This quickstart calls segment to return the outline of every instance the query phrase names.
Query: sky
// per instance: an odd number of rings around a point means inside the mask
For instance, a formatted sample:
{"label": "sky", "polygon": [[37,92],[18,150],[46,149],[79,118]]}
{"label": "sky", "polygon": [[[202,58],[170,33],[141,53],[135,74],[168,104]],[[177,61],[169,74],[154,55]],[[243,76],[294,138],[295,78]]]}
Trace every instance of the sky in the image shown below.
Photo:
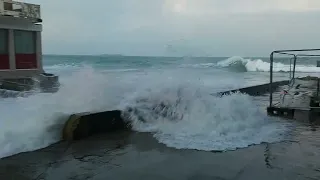
{"label": "sky", "polygon": [[26,0],[30,3],[40,4],[43,21],[43,49],[45,54],[121,54],[125,55],[188,56],[268,56],[271,51],[279,49],[320,48],[320,0],[93,0]]}

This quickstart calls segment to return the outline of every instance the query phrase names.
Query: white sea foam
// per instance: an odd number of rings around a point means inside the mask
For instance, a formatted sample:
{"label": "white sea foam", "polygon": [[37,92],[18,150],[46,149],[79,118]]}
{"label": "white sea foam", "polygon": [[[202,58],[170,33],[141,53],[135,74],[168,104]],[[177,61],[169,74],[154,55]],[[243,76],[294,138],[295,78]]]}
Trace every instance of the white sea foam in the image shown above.
{"label": "white sea foam", "polygon": [[[233,68],[236,70],[240,71],[259,72],[269,72],[270,70],[270,63],[264,61],[260,59],[253,60],[247,59],[242,58],[242,57],[241,57],[236,56],[223,60],[217,63],[218,66],[223,67]],[[313,72],[320,72],[320,68],[315,66],[309,65],[297,65],[296,68],[296,72],[304,72],[308,73]],[[290,70],[290,65],[277,62],[273,62],[273,71],[276,72],[289,72]],[[291,69],[292,70],[293,69],[293,65],[292,64]]]}
{"label": "white sea foam", "polygon": [[73,73],[69,76],[61,78],[62,87],[56,94],[44,93],[30,96],[26,98],[22,97],[1,99],[0,104],[0,148],[0,157],[3,157],[22,152],[33,150],[47,146],[61,139],[62,128],[66,120],[70,114],[75,113],[97,110],[107,109],[108,99],[103,95],[110,93],[107,88],[109,81],[107,81],[105,77],[98,73],[96,73],[94,69],[85,68],[81,71],[78,71]]}
{"label": "white sea foam", "polygon": [[207,91],[195,87],[190,84],[180,84],[175,86],[162,86],[162,88],[154,88],[134,94],[131,100],[126,102],[127,109],[125,116],[130,118],[132,122],[133,128],[137,131],[154,133],[154,137],[160,142],[165,144],[170,147],[181,149],[193,149],[209,151],[215,150],[218,151],[233,150],[237,148],[242,148],[254,144],[259,144],[263,142],[275,142],[283,140],[285,133],[287,130],[287,126],[267,116],[264,109],[259,108],[250,96],[242,94],[234,94],[220,98],[209,95]]}
{"label": "white sea foam", "polygon": [[71,63],[65,63],[61,64],[56,64],[48,66],[49,65],[45,66],[44,65],[44,69],[48,70],[49,71],[56,71],[71,70],[75,70],[79,69],[83,67],[83,64]]}
{"label": "white sea foam", "polygon": [[214,63],[202,63],[198,64],[183,64],[178,67],[186,68],[188,67],[199,68],[205,68],[214,67],[217,65]]}
{"label": "white sea foam", "polygon": [[[70,114],[82,112],[119,109],[127,112],[128,108],[136,109],[142,113],[145,123],[137,120],[137,114],[131,114],[131,119],[135,130],[152,132],[157,139],[168,146],[178,148],[186,148],[206,150],[224,150],[247,146],[251,144],[257,144],[265,141],[270,142],[281,140],[283,134],[287,129],[280,123],[274,122],[258,109],[251,98],[245,95],[237,94],[220,98],[214,97],[209,94],[227,87],[231,89],[245,84],[244,80],[219,72],[219,76],[182,68],[176,69],[157,69],[126,72],[107,72],[99,71],[89,66],[84,66],[80,69],[69,67],[70,72],[60,74],[61,88],[56,94],[39,94],[26,97],[0,99],[0,158],[21,152],[29,151],[45,147],[60,140],[62,127]],[[66,72],[64,66],[60,72]]]}

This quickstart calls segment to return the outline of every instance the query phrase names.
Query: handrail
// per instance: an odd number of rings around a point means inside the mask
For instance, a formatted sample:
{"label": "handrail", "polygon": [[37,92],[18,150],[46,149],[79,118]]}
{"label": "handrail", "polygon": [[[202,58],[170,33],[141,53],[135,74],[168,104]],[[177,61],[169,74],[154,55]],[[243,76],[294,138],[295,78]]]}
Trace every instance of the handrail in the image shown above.
{"label": "handrail", "polygon": [[0,16],[10,16],[18,18],[29,19],[34,20],[38,22],[41,22],[40,5],[33,4],[29,3],[20,2],[9,0],[0,0]]}
{"label": "handrail", "polygon": [[[270,82],[269,87],[270,91],[272,88],[273,78],[273,66],[274,56],[275,54],[279,54],[293,56],[294,61],[293,64],[292,80],[294,81],[295,75],[296,62],[298,57],[320,57],[320,53],[318,54],[297,54],[301,52],[306,52],[320,51],[319,49],[295,49],[293,50],[279,50],[273,51],[270,55]],[[271,108],[272,106],[273,97],[272,94],[273,94],[271,90],[270,92],[269,105]],[[291,70],[291,61],[290,63],[290,72]],[[297,53],[294,52],[299,52]],[[291,76],[291,71],[290,74]]]}
{"label": "handrail", "polygon": [[272,52],[275,53],[282,53],[295,52],[299,52],[314,51],[320,51],[320,49],[297,49],[293,50],[277,50]]}

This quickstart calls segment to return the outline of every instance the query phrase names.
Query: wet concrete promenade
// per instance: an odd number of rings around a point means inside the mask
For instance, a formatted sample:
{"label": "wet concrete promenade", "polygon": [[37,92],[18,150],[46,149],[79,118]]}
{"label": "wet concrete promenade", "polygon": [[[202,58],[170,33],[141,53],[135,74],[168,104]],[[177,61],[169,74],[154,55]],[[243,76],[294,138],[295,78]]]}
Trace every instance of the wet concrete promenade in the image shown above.
{"label": "wet concrete promenade", "polygon": [[23,153],[10,157],[5,158],[0,160],[0,179],[29,180],[38,180],[42,179],[49,180],[92,180],[115,179],[133,180],[134,179],[167,179],[196,180],[200,179],[221,180],[253,180],[257,179],[262,180],[267,179],[279,180],[288,179],[293,180],[297,179],[316,180],[320,179],[320,131],[317,127],[301,126],[296,130],[294,140],[272,144],[262,144],[234,151],[222,152],[210,152],[191,150],[181,150],[170,148],[158,143],[152,135],[147,133],[138,133],[125,131],[91,137],[86,139],[69,144],[65,142],[58,143],[44,149],[32,152]]}

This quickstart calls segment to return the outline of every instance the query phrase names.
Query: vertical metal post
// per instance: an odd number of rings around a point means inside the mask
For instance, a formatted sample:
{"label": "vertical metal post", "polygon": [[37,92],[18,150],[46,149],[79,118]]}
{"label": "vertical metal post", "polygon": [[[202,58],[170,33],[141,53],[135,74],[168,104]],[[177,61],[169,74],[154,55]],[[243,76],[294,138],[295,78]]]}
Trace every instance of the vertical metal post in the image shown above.
{"label": "vertical metal post", "polygon": [[274,52],[272,52],[270,56],[270,80],[269,89],[270,95],[269,99],[270,97],[269,102],[270,100],[269,105],[269,107],[272,107],[272,103],[273,99],[272,95],[273,95],[272,91],[273,75],[273,58]]}
{"label": "vertical metal post", "polygon": [[292,70],[291,72],[292,68],[291,70],[292,62],[292,58],[290,58],[290,66],[289,77],[291,81],[292,75]]}
{"label": "vertical metal post", "polygon": [[292,77],[294,80],[295,76],[295,71],[296,65],[297,55],[294,55],[294,60],[293,73],[293,77]]}

